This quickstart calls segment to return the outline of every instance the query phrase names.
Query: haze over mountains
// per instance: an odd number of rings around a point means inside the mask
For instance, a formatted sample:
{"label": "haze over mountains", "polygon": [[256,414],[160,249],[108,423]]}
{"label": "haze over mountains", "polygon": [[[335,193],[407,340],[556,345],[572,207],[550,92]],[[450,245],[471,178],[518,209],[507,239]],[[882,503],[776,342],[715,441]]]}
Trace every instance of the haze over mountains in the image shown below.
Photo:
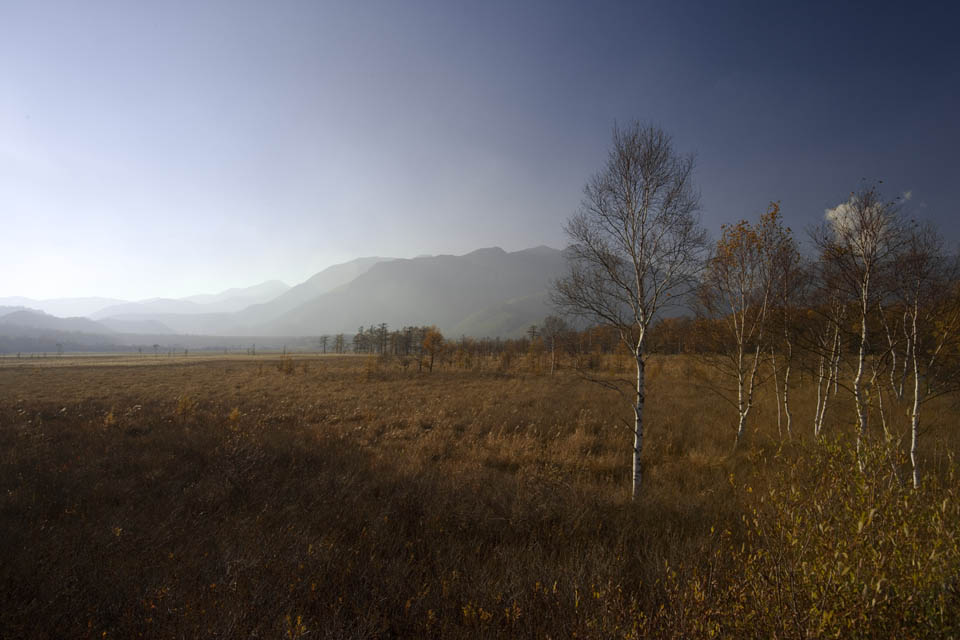
{"label": "haze over mountains", "polygon": [[178,299],[157,298],[136,302],[109,305],[89,315],[94,319],[129,316],[133,315],[225,313],[239,311],[251,305],[271,300],[291,288],[284,283],[277,280],[272,280],[247,288],[233,288],[214,295],[204,294]]}
{"label": "haze over mountains", "polygon": [[[101,298],[38,301],[25,298],[0,298],[0,336],[36,336],[52,332],[105,336],[121,344],[148,343],[152,339],[192,336],[225,337],[259,336],[315,336],[341,333],[352,334],[361,326],[385,322],[395,329],[405,325],[436,325],[447,335],[517,337],[551,312],[547,292],[550,282],[563,274],[566,265],[561,251],[543,246],[509,253],[498,247],[481,249],[461,256],[441,255],[402,259],[367,257],[330,267],[292,288],[274,279],[252,287],[178,299],[152,299],[132,302]],[[59,314],[55,312],[84,310],[84,314]],[[94,309],[95,302],[106,303]]]}

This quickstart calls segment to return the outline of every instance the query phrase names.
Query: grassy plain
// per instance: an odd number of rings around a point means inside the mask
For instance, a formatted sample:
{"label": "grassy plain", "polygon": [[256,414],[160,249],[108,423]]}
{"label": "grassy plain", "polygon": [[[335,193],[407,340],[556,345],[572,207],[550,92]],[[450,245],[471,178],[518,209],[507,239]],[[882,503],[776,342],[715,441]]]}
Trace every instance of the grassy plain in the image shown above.
{"label": "grassy plain", "polygon": [[[784,445],[777,436],[774,404],[761,394],[747,446],[731,453],[736,416],[695,380],[710,376],[685,356],[654,357],[650,364],[645,486],[638,502],[629,500],[630,410],[617,395],[562,369],[558,374],[441,367],[429,374],[358,356],[68,357],[0,362],[0,637],[301,637],[328,638],[421,637],[799,637],[825,635],[891,637],[902,630],[917,636],[957,634],[960,599],[960,548],[952,528],[960,522],[948,455],[956,446],[955,412],[946,400],[933,409],[923,453],[929,481],[920,493],[899,486],[886,457],[860,475],[844,457],[845,446],[809,443],[809,389],[795,391],[796,439]],[[849,408],[837,405],[829,431],[851,431]],[[829,556],[835,548],[845,553],[808,570],[806,552]],[[821,584],[833,605],[825,608],[810,591]],[[836,512],[811,520],[808,513],[818,504]]]}

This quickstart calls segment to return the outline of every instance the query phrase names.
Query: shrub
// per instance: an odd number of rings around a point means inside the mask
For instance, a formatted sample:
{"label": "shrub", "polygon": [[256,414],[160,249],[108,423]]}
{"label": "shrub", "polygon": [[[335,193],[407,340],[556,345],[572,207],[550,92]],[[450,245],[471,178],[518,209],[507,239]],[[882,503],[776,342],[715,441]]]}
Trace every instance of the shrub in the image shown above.
{"label": "shrub", "polygon": [[942,482],[932,479],[922,490],[914,490],[898,478],[888,450],[880,444],[867,447],[863,453],[863,472],[859,471],[854,448],[848,443],[833,442],[813,445],[782,464],[768,490],[743,517],[744,539],[740,542],[728,530],[715,532],[712,550],[705,551],[709,561],[688,572],[667,568],[664,581],[675,606],[661,612],[660,622],[695,635],[739,637],[949,637],[960,632],[960,509],[953,472]]}

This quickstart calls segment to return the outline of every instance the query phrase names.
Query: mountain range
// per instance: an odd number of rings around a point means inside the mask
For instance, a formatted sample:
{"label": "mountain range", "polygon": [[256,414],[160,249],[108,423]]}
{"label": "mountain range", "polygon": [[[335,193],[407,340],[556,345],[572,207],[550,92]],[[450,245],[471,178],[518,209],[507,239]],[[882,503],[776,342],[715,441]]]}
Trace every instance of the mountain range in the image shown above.
{"label": "mountain range", "polygon": [[[315,336],[339,333],[353,334],[359,327],[384,322],[395,328],[407,325],[436,325],[447,335],[516,337],[551,313],[547,292],[551,281],[564,274],[565,262],[562,251],[543,246],[509,253],[498,247],[480,249],[464,255],[419,256],[411,259],[368,257],[332,266],[291,288],[276,279],[247,288],[177,299],[151,299],[133,302],[104,298],[38,301],[25,298],[0,298],[0,336],[35,334],[46,331],[111,337],[128,345],[136,337],[155,339],[191,336]],[[61,316],[54,311],[71,311],[81,309],[86,313]],[[94,309],[95,300],[105,304]]]}

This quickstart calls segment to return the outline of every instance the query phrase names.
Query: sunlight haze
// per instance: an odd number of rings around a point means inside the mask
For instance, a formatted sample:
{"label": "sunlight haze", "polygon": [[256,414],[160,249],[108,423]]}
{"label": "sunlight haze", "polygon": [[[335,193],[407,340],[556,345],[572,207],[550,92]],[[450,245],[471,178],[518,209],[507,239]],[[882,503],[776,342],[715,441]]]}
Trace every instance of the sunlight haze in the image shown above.
{"label": "sunlight haze", "polygon": [[462,254],[487,245],[517,250],[542,244],[563,247],[562,223],[578,206],[583,184],[604,160],[613,123],[641,119],[673,133],[678,149],[695,153],[706,227],[762,211],[769,200],[780,200],[789,216],[815,223],[863,177],[889,179],[895,192],[913,190],[913,205],[942,220],[952,215],[959,51],[943,17],[932,10],[858,12],[809,6],[776,11],[763,4],[663,3],[452,3],[33,2],[0,4],[0,212],[7,241],[0,255],[0,296],[141,298],[209,293],[275,279],[295,284],[328,266],[366,255]]}

